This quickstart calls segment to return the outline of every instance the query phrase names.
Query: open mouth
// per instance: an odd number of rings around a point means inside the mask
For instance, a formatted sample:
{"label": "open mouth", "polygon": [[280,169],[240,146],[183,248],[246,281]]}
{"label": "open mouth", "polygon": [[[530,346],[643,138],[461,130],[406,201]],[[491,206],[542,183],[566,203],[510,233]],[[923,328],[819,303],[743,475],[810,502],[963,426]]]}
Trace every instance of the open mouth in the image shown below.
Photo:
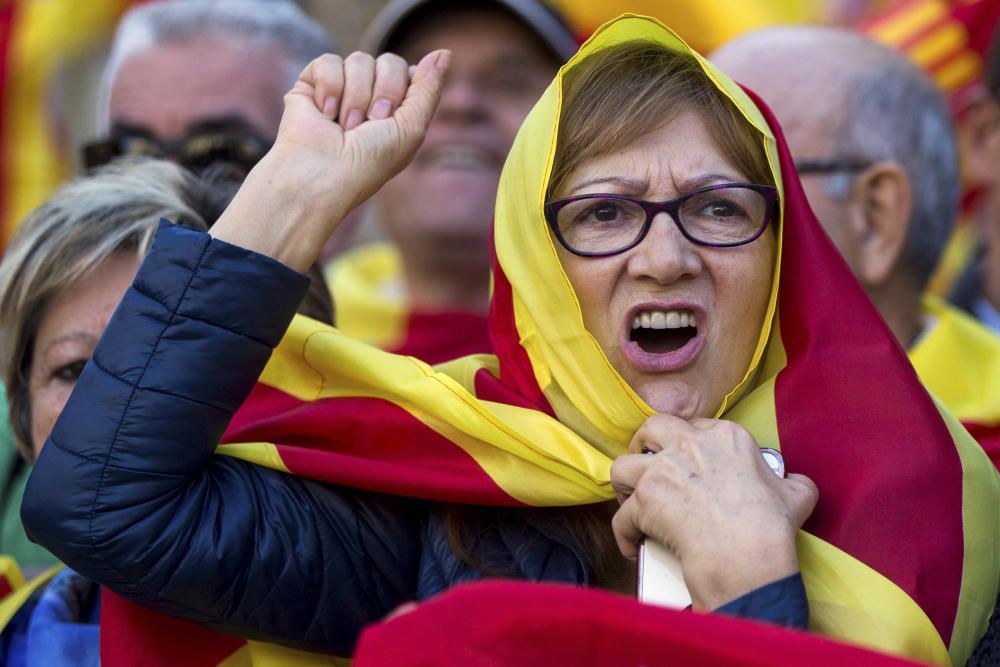
{"label": "open mouth", "polygon": [[629,339],[634,342],[645,352],[652,354],[666,354],[681,349],[698,335],[695,313],[687,310],[651,310],[637,313],[632,323]]}

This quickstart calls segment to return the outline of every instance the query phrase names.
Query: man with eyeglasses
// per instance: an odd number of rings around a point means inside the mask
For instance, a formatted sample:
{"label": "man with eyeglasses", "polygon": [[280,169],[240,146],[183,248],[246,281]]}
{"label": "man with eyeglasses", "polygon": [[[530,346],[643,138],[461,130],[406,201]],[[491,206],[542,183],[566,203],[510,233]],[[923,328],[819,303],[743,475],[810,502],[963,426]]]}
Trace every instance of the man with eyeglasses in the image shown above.
{"label": "man with eyeglasses", "polygon": [[860,35],[826,27],[768,28],[745,35],[722,47],[711,57],[715,63],[764,99],[781,122],[811,207],[910,358],[925,385],[956,414],[987,451],[996,465],[1000,460],[1000,339],[960,310],[923,294],[958,216],[960,185],[956,143],[950,111],[941,92],[924,73],[900,54]]}

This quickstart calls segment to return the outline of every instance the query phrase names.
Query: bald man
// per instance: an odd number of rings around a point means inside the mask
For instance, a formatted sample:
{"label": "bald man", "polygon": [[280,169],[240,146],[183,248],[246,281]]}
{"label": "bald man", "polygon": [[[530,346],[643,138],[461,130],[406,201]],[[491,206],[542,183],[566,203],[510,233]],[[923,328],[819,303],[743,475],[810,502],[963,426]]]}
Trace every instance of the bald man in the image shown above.
{"label": "bald man", "polygon": [[957,218],[960,189],[956,143],[947,102],[930,79],[902,55],[857,34],[829,28],[789,27],[759,30],[732,41],[713,54],[712,60],[739,82],[758,93],[771,108],[781,124],[813,210],[912,361],[925,384],[965,423],[998,464],[1000,460],[1000,340],[971,318],[944,303],[922,295]]}

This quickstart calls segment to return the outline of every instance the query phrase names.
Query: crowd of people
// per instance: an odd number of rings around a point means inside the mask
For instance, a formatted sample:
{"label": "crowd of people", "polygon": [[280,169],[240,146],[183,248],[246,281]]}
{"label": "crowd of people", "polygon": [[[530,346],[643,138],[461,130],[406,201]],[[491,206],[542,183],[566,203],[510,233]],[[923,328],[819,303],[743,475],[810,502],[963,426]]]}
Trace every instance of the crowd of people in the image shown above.
{"label": "crowd of people", "polygon": [[[348,55],[289,0],[164,0],[131,8],[119,23],[101,84],[99,138],[82,149],[87,169],[24,219],[0,262],[0,441],[6,437],[0,554],[13,554],[31,576],[0,579],[0,665],[333,664],[352,656],[358,664],[760,664],[842,664],[1000,665],[1000,315],[1000,177],[984,167],[1000,149],[1000,35],[985,58],[975,117],[957,115],[941,88],[907,57],[855,31],[815,26],[763,28],[701,55],[658,20],[626,13],[583,38],[543,0],[389,0]],[[675,557],[690,608],[672,612],[634,600],[648,539]],[[932,278],[956,226],[972,224],[980,246],[952,293],[932,293]],[[970,168],[977,179],[976,221],[961,218]],[[357,226],[375,224],[386,240],[352,247]]]}

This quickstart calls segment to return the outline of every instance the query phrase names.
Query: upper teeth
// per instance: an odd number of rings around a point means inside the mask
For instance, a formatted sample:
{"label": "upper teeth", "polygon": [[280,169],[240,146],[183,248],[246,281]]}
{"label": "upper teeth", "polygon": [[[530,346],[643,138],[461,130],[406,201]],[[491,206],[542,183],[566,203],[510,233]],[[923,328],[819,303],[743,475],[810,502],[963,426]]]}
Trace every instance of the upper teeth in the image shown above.
{"label": "upper teeth", "polygon": [[675,329],[685,327],[696,327],[694,314],[688,311],[674,310],[667,311],[647,311],[637,314],[634,319],[632,325],[632,329],[642,328],[661,329]]}

